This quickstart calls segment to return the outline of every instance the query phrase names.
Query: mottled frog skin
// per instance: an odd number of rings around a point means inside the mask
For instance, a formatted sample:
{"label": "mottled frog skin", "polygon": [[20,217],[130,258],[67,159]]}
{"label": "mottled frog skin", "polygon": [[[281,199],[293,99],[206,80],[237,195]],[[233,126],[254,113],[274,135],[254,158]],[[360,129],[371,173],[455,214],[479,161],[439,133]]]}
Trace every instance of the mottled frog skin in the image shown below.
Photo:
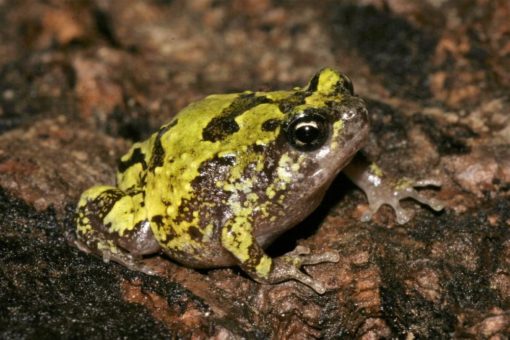
{"label": "mottled frog skin", "polygon": [[[340,260],[337,253],[310,254],[308,249],[301,247],[290,253],[273,260],[263,250],[278,236],[304,219],[318,206],[331,182],[363,145],[367,137],[369,127],[366,108],[362,100],[354,95],[352,84],[346,76],[328,67],[317,73],[306,86],[288,91],[258,92],[212,95],[189,105],[145,141],[135,144],[121,159],[117,174],[117,186],[94,186],[83,193],[77,208],[77,224],[75,244],[82,250],[100,255],[107,261],[111,259],[132,269],[152,273],[141,261],[143,255],[163,252],[175,261],[191,267],[204,268],[238,265],[255,280],[264,283],[275,283],[291,279],[304,283],[320,293],[325,291],[323,285],[301,271],[300,266]],[[355,166],[349,175],[366,190],[374,186],[375,167],[366,171]],[[438,204],[422,199],[412,188],[412,182],[402,192],[408,191],[425,203],[440,208]],[[376,200],[371,207],[374,212],[384,200]],[[396,202],[395,209],[408,217]],[[383,193],[391,200],[392,193]],[[374,190],[373,197],[379,198]]]}

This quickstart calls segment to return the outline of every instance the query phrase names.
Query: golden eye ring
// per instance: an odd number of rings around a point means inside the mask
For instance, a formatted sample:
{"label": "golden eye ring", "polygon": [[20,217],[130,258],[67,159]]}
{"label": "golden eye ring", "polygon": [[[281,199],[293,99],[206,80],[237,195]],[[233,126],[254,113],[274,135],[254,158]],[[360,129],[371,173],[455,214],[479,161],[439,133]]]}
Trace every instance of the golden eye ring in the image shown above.
{"label": "golden eye ring", "polygon": [[286,130],[287,138],[292,146],[301,151],[312,151],[318,149],[325,143],[329,136],[330,132],[330,125],[328,119],[320,113],[314,112],[306,112],[306,111],[301,114],[297,115],[291,119],[287,125]]}

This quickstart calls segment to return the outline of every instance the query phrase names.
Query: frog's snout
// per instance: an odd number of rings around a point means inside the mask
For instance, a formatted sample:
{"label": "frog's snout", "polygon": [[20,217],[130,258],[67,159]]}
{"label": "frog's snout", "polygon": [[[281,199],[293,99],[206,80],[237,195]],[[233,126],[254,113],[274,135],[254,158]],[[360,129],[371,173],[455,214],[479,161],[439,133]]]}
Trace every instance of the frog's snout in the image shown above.
{"label": "frog's snout", "polygon": [[365,141],[368,134],[369,126],[368,112],[365,103],[361,98],[355,97],[351,97],[345,105],[343,105],[340,111],[341,116],[340,117],[343,123],[343,127],[341,133],[341,137],[345,144],[351,141],[358,146]]}

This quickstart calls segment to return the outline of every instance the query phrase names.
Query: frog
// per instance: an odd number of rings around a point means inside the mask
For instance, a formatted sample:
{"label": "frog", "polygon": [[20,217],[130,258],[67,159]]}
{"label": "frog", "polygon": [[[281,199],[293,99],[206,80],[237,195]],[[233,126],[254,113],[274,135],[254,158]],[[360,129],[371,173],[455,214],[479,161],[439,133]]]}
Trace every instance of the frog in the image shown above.
{"label": "frog", "polygon": [[414,185],[438,185],[434,182],[408,182],[382,186],[384,172],[375,166],[364,167],[357,162],[349,168],[351,160],[367,141],[370,125],[365,101],[355,94],[352,82],[349,77],[333,68],[324,68],[317,72],[306,85],[289,90],[257,91],[210,95],[185,107],[145,141],[135,143],[119,161],[115,185],[95,185],[81,194],[76,211],[76,227],[72,243],[83,251],[102,257],[105,262],[114,261],[132,270],[155,274],[144,262],[145,257],[160,253],[174,261],[190,268],[213,268],[237,266],[250,277],[263,284],[275,284],[290,280],[299,282],[322,294],[326,291],[325,285],[303,271],[303,267],[340,261],[339,253],[333,251],[311,252],[310,248],[299,244],[292,252],[273,258],[264,250],[281,235],[301,222],[318,207],[332,182],[342,170],[371,196],[369,212],[362,217],[366,220],[386,201],[397,213],[399,222],[406,222],[412,215],[398,204],[401,199],[411,197],[437,210],[443,208],[436,200],[423,197],[414,189]]}

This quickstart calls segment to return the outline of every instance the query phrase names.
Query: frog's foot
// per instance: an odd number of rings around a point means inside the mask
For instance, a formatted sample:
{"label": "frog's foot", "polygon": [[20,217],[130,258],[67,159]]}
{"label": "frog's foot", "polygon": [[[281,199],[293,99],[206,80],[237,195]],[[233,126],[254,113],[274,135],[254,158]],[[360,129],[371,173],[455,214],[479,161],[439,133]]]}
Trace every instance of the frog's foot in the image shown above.
{"label": "frog's foot", "polygon": [[81,251],[88,253],[92,253],[102,257],[103,261],[106,263],[113,261],[118,263],[133,271],[139,271],[149,275],[155,275],[155,272],[148,266],[143,263],[143,258],[140,256],[135,256],[119,247],[112,240],[108,240],[94,232],[95,235],[92,234],[88,234],[84,237],[83,235],[80,239],[67,237],[70,244],[77,247]]}
{"label": "frog's foot", "polygon": [[[339,262],[339,254],[331,252],[325,252],[321,254],[310,254],[310,250],[306,247],[300,246],[296,247],[293,251],[285,255],[275,259],[270,258],[264,251],[251,232],[251,228],[247,227],[236,228],[236,233],[232,233],[229,225],[222,229],[221,240],[223,247],[233,255],[239,262],[240,267],[255,280],[261,283],[272,284],[278,283],[289,280],[295,280],[307,285],[320,294],[324,293],[326,289],[323,285],[304,273],[300,271],[301,266],[306,265],[312,265],[325,262]],[[244,245],[249,244],[249,249]]]}
{"label": "frog's foot", "polygon": [[364,191],[367,197],[369,205],[369,209],[362,216],[362,221],[369,221],[381,206],[385,204],[391,206],[394,210],[396,214],[396,220],[398,224],[406,224],[414,215],[414,211],[401,207],[400,201],[404,199],[410,198],[430,207],[434,210],[439,211],[443,209],[443,205],[439,200],[432,198],[428,198],[415,189],[432,186],[430,187],[441,187],[441,181],[434,179],[413,180],[406,178],[398,180],[384,173],[375,163],[369,164],[360,157],[356,157],[351,162],[343,171],[356,185]]}
{"label": "frog's foot", "polygon": [[369,204],[369,209],[362,216],[362,221],[369,221],[382,205],[386,204],[392,207],[396,215],[396,220],[398,224],[406,224],[414,215],[413,209],[405,209],[400,205],[400,201],[404,199],[410,198],[430,207],[435,211],[439,211],[443,209],[443,203],[434,198],[430,198],[426,197],[415,189],[432,186],[435,187],[441,187],[440,181],[433,179],[426,179],[415,181],[405,178],[398,181],[394,181],[386,179],[380,181],[379,185],[361,186],[367,196]]}
{"label": "frog's foot", "polygon": [[275,283],[293,279],[307,285],[320,294],[325,294],[326,289],[322,284],[301,271],[300,268],[304,265],[312,265],[329,262],[338,262],[340,258],[338,253],[334,252],[326,252],[319,254],[310,254],[310,248],[299,246],[292,251],[278,258],[274,259],[273,268],[268,278],[269,283]]}

